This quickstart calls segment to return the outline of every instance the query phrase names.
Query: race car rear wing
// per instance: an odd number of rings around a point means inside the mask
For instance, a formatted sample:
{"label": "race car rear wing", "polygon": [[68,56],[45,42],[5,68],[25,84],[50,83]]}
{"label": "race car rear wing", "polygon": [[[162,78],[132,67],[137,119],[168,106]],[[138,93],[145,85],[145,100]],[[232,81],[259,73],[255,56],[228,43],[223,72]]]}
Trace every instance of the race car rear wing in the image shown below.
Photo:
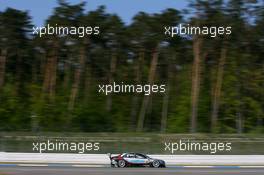
{"label": "race car rear wing", "polygon": [[112,155],[111,153],[107,153],[108,157],[109,155],[110,160],[112,160],[111,154]]}

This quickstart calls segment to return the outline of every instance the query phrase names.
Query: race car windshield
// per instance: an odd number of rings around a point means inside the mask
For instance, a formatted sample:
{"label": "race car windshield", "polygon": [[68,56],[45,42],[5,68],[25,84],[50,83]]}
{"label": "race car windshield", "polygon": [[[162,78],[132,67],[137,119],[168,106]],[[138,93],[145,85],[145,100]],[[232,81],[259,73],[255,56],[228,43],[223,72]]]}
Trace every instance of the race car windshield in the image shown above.
{"label": "race car windshield", "polygon": [[148,159],[150,158],[146,155],[142,154],[136,154],[136,158]]}

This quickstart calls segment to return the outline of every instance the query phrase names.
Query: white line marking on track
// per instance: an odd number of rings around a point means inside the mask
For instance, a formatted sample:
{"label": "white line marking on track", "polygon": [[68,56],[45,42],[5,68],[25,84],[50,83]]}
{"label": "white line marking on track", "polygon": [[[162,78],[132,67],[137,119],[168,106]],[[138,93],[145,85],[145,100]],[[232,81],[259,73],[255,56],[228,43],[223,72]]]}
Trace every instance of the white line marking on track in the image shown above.
{"label": "white line marking on track", "polygon": [[46,167],[49,165],[43,164],[18,164],[18,166],[32,167]]}
{"label": "white line marking on track", "polygon": [[185,168],[214,168],[214,166],[182,166]]}
{"label": "white line marking on track", "polygon": [[74,167],[105,167],[105,165],[83,165],[79,164],[81,165],[71,165]]}
{"label": "white line marking on track", "polygon": [[240,168],[264,168],[264,166],[240,166]]}

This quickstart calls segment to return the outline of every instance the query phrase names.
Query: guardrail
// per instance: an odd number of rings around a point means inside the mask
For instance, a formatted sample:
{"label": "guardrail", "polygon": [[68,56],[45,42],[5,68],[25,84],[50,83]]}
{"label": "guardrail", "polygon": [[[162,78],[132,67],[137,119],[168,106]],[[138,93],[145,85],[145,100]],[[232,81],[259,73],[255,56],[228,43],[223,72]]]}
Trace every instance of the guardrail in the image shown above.
{"label": "guardrail", "polygon": [[[74,154],[52,153],[12,153],[0,152],[0,162],[3,163],[43,163],[50,164],[54,163],[59,164],[57,163],[68,164],[66,163],[73,164],[99,165],[108,165],[110,162],[108,155],[104,154]],[[163,159],[167,165],[191,165],[195,166],[210,165],[244,165],[251,166],[264,165],[264,155],[148,155],[151,157],[159,159]]]}

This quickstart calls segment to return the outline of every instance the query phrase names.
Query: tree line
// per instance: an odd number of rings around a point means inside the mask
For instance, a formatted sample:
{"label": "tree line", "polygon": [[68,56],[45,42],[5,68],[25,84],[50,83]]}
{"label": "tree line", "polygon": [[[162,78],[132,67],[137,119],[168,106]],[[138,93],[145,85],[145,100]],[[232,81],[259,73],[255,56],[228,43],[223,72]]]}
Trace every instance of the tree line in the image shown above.
{"label": "tree line", "polygon": [[[105,7],[101,6],[93,11],[85,12],[85,3],[71,4],[63,0],[58,0],[58,5],[47,19],[44,24],[63,26],[100,26],[100,35],[80,37],[72,35],[59,36],[55,35],[47,35],[40,37],[32,35],[32,22],[28,12],[8,8],[0,13],[0,131],[62,131],[85,132],[155,132],[184,133],[188,132],[223,133],[263,133],[264,101],[264,5],[261,1],[234,0],[225,1],[221,0],[204,1],[200,0],[191,1],[187,9],[182,11],[172,8],[167,9],[162,12],[151,14],[140,12],[134,16],[131,24],[125,24],[118,15],[107,13]],[[98,84],[111,84],[115,82],[124,82],[128,84],[166,84],[166,94],[153,94],[148,96],[140,94],[112,94],[106,95],[98,93]],[[199,26],[232,26],[232,35],[211,37],[205,35],[183,36],[171,37],[164,35],[164,26],[176,26],[181,23]]]}

